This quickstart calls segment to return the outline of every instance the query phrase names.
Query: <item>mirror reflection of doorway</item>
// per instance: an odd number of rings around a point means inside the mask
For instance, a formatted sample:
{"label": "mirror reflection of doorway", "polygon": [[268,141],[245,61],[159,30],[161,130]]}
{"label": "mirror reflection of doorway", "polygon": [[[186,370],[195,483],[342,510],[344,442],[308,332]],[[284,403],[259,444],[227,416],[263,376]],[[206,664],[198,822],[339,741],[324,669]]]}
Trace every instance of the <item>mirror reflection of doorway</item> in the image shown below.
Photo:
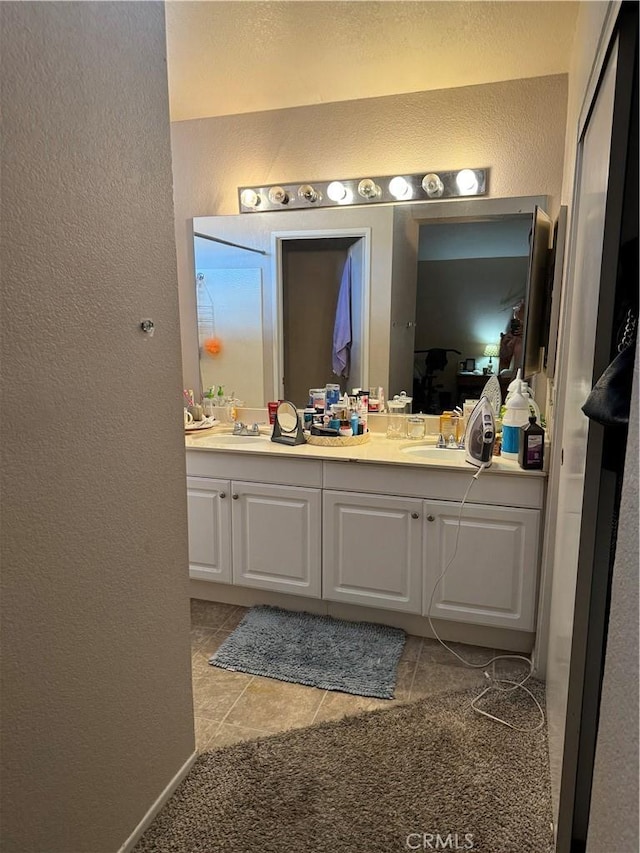
{"label": "mirror reflection of doorway", "polygon": [[[364,238],[356,236],[329,236],[324,237],[297,239],[284,239],[281,243],[282,296],[283,390],[282,397],[293,402],[300,407],[306,407],[310,388],[323,387],[328,383],[340,384],[341,393],[363,385]],[[348,317],[342,316],[343,323],[349,323],[351,340],[347,375],[335,375],[334,370],[333,346],[338,300],[346,263],[349,258],[351,262],[351,281]]]}

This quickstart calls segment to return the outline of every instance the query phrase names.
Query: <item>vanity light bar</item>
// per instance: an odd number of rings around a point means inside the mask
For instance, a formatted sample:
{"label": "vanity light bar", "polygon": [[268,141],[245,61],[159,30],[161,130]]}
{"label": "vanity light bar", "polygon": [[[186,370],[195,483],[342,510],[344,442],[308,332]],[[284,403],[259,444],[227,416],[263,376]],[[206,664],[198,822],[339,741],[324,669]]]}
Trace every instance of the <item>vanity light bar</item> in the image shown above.
{"label": "vanity light bar", "polygon": [[463,169],[454,171],[404,174],[290,184],[276,184],[269,186],[238,187],[239,213],[249,213],[280,210],[297,210],[318,207],[335,207],[381,203],[414,202],[483,195],[487,192],[489,169]]}

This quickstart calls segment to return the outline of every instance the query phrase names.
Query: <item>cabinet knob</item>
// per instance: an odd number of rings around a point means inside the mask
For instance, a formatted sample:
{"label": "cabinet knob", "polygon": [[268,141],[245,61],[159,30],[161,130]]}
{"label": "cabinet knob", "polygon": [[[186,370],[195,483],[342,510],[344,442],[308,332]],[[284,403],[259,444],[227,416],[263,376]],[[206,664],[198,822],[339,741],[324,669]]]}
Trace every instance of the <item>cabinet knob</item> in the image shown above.
{"label": "cabinet knob", "polygon": [[239,496],[238,494],[233,494],[232,496],[233,500],[238,500]]}
{"label": "cabinet knob", "polygon": [[433,515],[429,515],[428,517],[427,515],[427,519],[429,522],[433,522],[435,519]]}
{"label": "cabinet knob", "polygon": [[412,518],[414,519],[418,519],[419,517],[419,513],[415,512],[414,511],[411,515]]}
{"label": "cabinet knob", "polygon": [[222,499],[226,498],[226,493],[224,492],[220,492],[219,496],[221,500]]}

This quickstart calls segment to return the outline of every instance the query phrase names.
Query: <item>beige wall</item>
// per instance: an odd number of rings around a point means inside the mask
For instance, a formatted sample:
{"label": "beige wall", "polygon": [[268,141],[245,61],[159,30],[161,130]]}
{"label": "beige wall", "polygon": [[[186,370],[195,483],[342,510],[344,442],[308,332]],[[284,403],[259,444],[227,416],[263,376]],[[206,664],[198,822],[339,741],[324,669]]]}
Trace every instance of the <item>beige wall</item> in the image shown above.
{"label": "beige wall", "polygon": [[[471,165],[491,168],[490,197],[550,195],[555,210],[560,201],[566,112],[566,75],[558,75],[493,84],[173,123],[172,138],[177,247],[185,386],[198,387],[198,357],[195,330],[195,292],[190,217],[238,213],[236,187],[248,184],[347,177],[427,169],[453,169]],[[299,217],[282,212],[283,228],[296,228]]]}
{"label": "beige wall", "polygon": [[[180,359],[163,12],[162,3],[0,3],[2,24],[3,202],[3,305],[2,726],[2,849],[8,853],[115,853],[194,750],[190,686],[185,477],[180,405]],[[156,336],[147,339],[137,327],[144,316],[156,320]]]}

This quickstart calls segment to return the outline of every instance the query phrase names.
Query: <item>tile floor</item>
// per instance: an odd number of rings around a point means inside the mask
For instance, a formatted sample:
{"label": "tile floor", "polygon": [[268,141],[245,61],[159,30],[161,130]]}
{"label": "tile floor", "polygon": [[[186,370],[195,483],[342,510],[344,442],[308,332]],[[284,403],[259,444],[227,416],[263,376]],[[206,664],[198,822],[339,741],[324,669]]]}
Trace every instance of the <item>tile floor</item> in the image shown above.
{"label": "tile floor", "polygon": [[[231,672],[209,665],[208,659],[243,618],[246,608],[197,600],[191,600],[193,693],[197,748],[201,751],[213,749],[239,741],[276,733],[377,708],[385,708],[454,689],[462,689],[486,683],[482,670],[468,669],[434,640],[408,636],[400,663],[395,700],[379,700],[299,685],[247,674]],[[486,661],[494,654],[494,650],[458,644],[450,644],[469,660]]]}

